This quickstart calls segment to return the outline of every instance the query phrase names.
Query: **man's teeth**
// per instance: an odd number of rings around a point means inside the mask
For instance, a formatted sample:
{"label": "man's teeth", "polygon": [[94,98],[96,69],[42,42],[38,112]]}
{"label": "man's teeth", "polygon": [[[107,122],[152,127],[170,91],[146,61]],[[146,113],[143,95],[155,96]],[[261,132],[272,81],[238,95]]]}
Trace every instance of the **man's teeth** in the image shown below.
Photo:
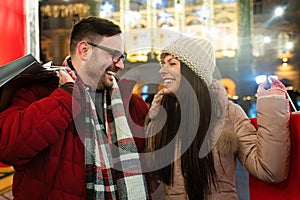
{"label": "man's teeth", "polygon": [[116,73],[111,71],[107,71],[107,74],[114,76],[115,76]]}
{"label": "man's teeth", "polygon": [[166,79],[165,78],[164,83],[172,83],[174,81],[171,79]]}

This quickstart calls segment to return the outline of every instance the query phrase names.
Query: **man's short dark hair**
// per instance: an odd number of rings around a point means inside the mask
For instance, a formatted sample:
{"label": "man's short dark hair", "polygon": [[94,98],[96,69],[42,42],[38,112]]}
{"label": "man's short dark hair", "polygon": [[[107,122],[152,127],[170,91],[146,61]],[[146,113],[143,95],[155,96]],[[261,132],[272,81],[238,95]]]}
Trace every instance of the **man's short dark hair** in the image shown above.
{"label": "man's short dark hair", "polygon": [[88,17],[79,21],[75,24],[74,25],[71,34],[70,46],[70,50],[71,54],[75,53],[75,50],[78,43],[79,42],[85,39],[90,41],[91,42],[97,42],[98,39],[103,36],[112,36],[121,33],[120,27],[116,24],[109,20],[101,18],[95,17]]}

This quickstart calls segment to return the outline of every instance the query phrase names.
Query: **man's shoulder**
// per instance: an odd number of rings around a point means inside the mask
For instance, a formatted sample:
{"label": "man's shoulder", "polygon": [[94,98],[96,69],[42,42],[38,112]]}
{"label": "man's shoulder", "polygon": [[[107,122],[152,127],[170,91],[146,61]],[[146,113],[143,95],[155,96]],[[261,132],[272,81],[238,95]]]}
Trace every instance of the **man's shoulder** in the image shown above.
{"label": "man's shoulder", "polygon": [[133,94],[133,89],[136,83],[136,81],[125,79],[118,79],[118,84],[123,101],[124,100],[125,100],[129,101],[131,98]]}
{"label": "man's shoulder", "polygon": [[123,79],[118,79],[117,82],[118,80],[118,85],[120,89],[121,92],[124,93],[126,92],[126,94],[131,94],[132,91],[134,87],[137,82],[136,81],[122,78]]}
{"label": "man's shoulder", "polygon": [[54,89],[58,88],[58,79],[54,77],[46,77],[43,79],[33,80],[22,82],[18,85],[15,87],[18,87],[14,89],[17,91],[22,90],[32,91],[38,93],[51,93]]}
{"label": "man's shoulder", "polygon": [[130,103],[130,105],[135,105],[133,106],[135,109],[139,109],[144,108],[144,110],[146,110],[148,109],[148,105],[146,103],[142,98],[140,95],[133,93],[133,89],[135,85],[137,82],[133,80],[125,79],[119,79],[118,82],[119,87],[122,97],[124,104],[126,104]]}
{"label": "man's shoulder", "polygon": [[9,103],[13,97],[18,98],[28,98],[37,99],[50,95],[53,90],[58,87],[58,83],[57,78],[53,77],[43,77],[45,78],[39,80],[26,77],[26,78],[22,77],[24,78],[14,79],[15,80],[4,85],[0,88],[0,97],[1,101],[0,106],[0,111],[4,110],[9,104]]}

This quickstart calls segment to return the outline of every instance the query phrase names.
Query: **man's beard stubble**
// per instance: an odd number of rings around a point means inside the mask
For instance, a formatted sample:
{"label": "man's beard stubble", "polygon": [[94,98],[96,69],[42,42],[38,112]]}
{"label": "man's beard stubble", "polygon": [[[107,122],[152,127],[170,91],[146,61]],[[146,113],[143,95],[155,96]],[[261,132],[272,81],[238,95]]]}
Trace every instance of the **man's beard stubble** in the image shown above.
{"label": "man's beard stubble", "polygon": [[97,89],[101,90],[106,89],[111,89],[113,85],[112,81],[108,80],[108,77],[106,77],[106,72],[103,74],[102,75],[98,83]]}

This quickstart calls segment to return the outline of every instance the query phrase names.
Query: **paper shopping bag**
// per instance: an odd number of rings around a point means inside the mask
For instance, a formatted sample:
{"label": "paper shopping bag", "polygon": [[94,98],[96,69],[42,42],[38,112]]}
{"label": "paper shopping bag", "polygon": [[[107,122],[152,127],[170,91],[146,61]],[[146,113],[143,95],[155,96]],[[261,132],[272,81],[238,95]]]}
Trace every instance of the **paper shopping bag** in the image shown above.
{"label": "paper shopping bag", "polygon": [[15,91],[20,88],[28,85],[34,83],[41,81],[47,82],[49,77],[55,77],[58,81],[55,70],[61,69],[61,67],[55,67],[43,65],[38,62],[30,53],[28,55],[13,61],[5,65],[0,67],[0,112],[4,110],[8,105]]}
{"label": "paper shopping bag", "polygon": [[[291,153],[291,162],[289,174],[288,179],[280,183],[274,184],[267,183],[257,179],[253,176],[249,175],[249,180],[250,200],[298,200],[300,199],[300,112],[291,115],[290,121]],[[256,125],[256,119],[251,119],[252,123]]]}

